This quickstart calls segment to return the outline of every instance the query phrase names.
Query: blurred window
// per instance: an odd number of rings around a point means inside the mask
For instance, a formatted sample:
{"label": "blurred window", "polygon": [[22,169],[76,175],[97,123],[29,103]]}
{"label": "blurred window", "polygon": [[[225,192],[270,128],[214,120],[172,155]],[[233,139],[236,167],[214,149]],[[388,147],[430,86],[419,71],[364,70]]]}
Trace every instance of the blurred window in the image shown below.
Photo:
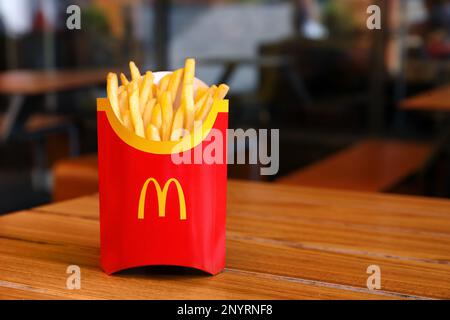
{"label": "blurred window", "polygon": [[[291,2],[279,1],[174,1],[170,14],[170,30],[169,63],[171,68],[179,67],[187,57],[237,59],[244,58],[257,58],[259,45],[265,42],[278,41],[293,35],[293,7]],[[239,67],[231,80],[231,88],[245,91],[256,87],[257,73],[257,67],[251,66]],[[221,66],[200,66],[198,68],[198,75],[209,84],[215,82],[223,70]]]}

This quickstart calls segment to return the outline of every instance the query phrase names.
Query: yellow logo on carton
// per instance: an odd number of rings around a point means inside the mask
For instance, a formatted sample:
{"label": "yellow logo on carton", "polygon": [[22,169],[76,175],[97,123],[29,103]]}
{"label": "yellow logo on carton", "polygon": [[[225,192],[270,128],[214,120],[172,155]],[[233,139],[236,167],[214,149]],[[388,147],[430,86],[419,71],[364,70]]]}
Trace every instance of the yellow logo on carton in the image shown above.
{"label": "yellow logo on carton", "polygon": [[144,184],[141,190],[139,201],[138,214],[138,219],[144,219],[145,203],[148,185],[150,182],[154,185],[157,195],[158,203],[158,207],[159,217],[164,217],[168,190],[171,184],[173,183],[177,189],[179,202],[180,212],[180,220],[186,220],[186,207],[184,193],[182,188],[178,180],[174,178],[168,179],[162,190],[160,185],[157,180],[153,178],[148,178]]}

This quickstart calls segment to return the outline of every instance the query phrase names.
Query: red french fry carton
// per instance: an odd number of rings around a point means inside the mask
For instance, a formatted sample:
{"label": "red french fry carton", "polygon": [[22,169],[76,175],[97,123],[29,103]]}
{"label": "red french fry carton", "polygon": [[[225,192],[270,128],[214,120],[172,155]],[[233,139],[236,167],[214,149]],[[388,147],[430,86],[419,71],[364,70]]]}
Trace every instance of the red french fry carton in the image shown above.
{"label": "red french fry carton", "polygon": [[[177,142],[166,141],[160,142],[144,139],[124,127],[115,115],[106,98],[99,98],[97,103],[100,216],[100,234],[101,266],[107,274],[132,267],[154,265],[168,265],[189,267],[199,269],[211,274],[218,274],[225,266],[225,237],[227,178],[226,153],[226,131],[228,123],[228,100],[215,102],[210,113],[199,130]],[[213,153],[214,161],[203,159],[202,155]],[[178,159],[189,159],[181,164]],[[174,162],[174,155],[178,160]]]}

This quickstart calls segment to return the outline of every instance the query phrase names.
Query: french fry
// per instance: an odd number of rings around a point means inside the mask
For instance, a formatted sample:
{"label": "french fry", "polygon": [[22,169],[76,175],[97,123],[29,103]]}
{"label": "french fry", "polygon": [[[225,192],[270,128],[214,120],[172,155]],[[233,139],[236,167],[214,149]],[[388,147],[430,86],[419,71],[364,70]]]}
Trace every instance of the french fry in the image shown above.
{"label": "french fry", "polygon": [[183,86],[183,88],[181,106],[184,107],[184,127],[187,131],[191,131],[193,127],[194,122],[195,118],[195,110],[193,94],[193,86],[192,84],[188,84]]}
{"label": "french fry", "polygon": [[120,73],[120,76],[121,82],[123,86],[127,86],[129,83],[129,81],[126,76],[122,73]]}
{"label": "french fry", "polygon": [[158,84],[157,95],[159,99],[166,90],[167,92],[167,90],[171,76],[171,74],[167,74],[162,78]]}
{"label": "french fry", "polygon": [[213,96],[210,94],[208,94],[208,98],[203,105],[198,113],[195,117],[195,121],[198,122],[202,123],[206,118],[210,111],[213,104],[214,100]]}
{"label": "french fry", "polygon": [[142,77],[138,68],[133,61],[130,61],[131,81],[121,72],[120,77],[121,85],[119,86],[118,76],[110,72],[107,77],[107,95],[113,112],[125,127],[141,137],[156,141],[177,141],[194,129],[194,124],[201,123],[207,118],[215,101],[223,100],[229,91],[229,87],[224,84],[218,86],[199,86],[194,92],[195,68],[195,60],[190,58],[185,60],[184,67],[167,74],[160,80],[158,84],[154,84],[154,74],[148,70]]}
{"label": "french fry", "polygon": [[206,87],[198,87],[195,93],[195,103],[196,103],[201,99],[204,97],[205,97],[206,93],[207,92],[209,88],[205,86]]}
{"label": "french fry", "polygon": [[161,101],[162,122],[161,131],[161,135],[162,141],[166,141],[169,140],[171,131],[172,120],[173,116],[173,107],[171,95],[169,91],[167,91],[162,94]]}
{"label": "french fry", "polygon": [[209,113],[211,109],[214,102],[217,101],[224,99],[229,90],[228,86],[224,84],[222,84],[218,87],[212,86],[208,91],[208,97],[204,102],[200,109],[197,110],[195,116],[195,121],[201,123],[205,120]]}
{"label": "french fry", "polygon": [[158,86],[155,84],[153,84],[152,87],[152,95],[153,97],[157,97],[158,90]]}
{"label": "french fry", "polygon": [[134,132],[134,130],[131,121],[130,116],[130,112],[131,111],[127,110],[123,113],[123,123],[126,128],[133,132]]}
{"label": "french fry", "polygon": [[132,80],[136,80],[136,81],[141,78],[141,75],[139,70],[134,62],[135,61],[130,61],[129,63],[130,73],[131,71],[131,76]]}
{"label": "french fry", "polygon": [[139,110],[139,89],[137,81],[133,81],[128,87],[128,92],[129,108],[131,117],[131,121],[137,135],[145,138],[145,134],[144,129],[143,122],[141,114]]}
{"label": "french fry", "polygon": [[161,141],[161,139],[158,128],[152,124],[149,124],[149,125],[146,130],[146,138],[150,140],[159,141]]}
{"label": "french fry", "polygon": [[145,108],[143,116],[144,127],[146,128],[151,122],[151,118],[153,109],[156,104],[156,99],[154,98],[148,100],[146,105]]}
{"label": "french fry", "polygon": [[217,87],[216,85],[212,85],[212,86],[208,88],[205,94],[204,99],[202,99],[202,101],[197,102],[195,106],[195,121],[199,121],[202,117],[201,114],[207,111],[203,109],[203,107],[208,104],[206,103],[211,96],[213,98],[215,93],[217,89]]}
{"label": "french fry", "polygon": [[161,107],[159,103],[157,103],[154,107],[152,113],[151,120],[151,124],[153,124],[159,131],[161,128],[162,122],[161,111]]}
{"label": "french fry", "polygon": [[229,86],[228,86],[224,84],[220,84],[216,91],[215,90],[214,96],[214,100],[220,100],[224,99],[229,90]]}
{"label": "french fry", "polygon": [[201,107],[203,106],[205,102],[208,98],[209,94],[213,94],[217,88],[214,84],[211,88],[206,88],[206,89],[202,96],[196,101],[195,102],[195,107],[194,107],[196,114],[200,112]]}
{"label": "french fry", "polygon": [[[128,110],[129,110],[128,101],[127,90],[125,89],[123,91],[119,93],[119,109],[122,116],[123,117],[124,112]],[[127,87],[122,87],[125,88],[126,88]]]}
{"label": "french fry", "polygon": [[184,111],[184,108],[180,107],[176,112],[173,121],[171,130],[170,139],[172,141],[176,141],[180,140],[183,134]]}
{"label": "french fry", "polygon": [[146,104],[148,100],[152,98],[152,91],[151,87],[153,83],[153,73],[149,71],[148,70],[145,75],[141,84],[139,94],[139,103],[140,111],[141,115],[143,115]]}
{"label": "french fry", "polygon": [[184,75],[183,81],[183,85],[193,85],[195,74],[195,60],[191,58],[189,58],[185,60]]}
{"label": "french fry", "polygon": [[120,114],[118,96],[118,79],[116,74],[114,73],[108,73],[107,78],[107,94],[111,107],[119,121],[122,121]]}
{"label": "french fry", "polygon": [[184,70],[182,69],[176,69],[172,74],[169,81],[167,91],[169,91],[171,95],[173,103],[177,98],[178,92],[182,77],[183,77]]}

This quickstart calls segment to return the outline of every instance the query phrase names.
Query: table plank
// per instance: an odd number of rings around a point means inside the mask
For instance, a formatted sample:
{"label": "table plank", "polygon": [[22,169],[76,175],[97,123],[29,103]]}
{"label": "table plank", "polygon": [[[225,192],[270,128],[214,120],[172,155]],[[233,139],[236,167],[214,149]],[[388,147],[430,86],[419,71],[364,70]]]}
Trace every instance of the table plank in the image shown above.
{"label": "table plank", "polygon": [[407,110],[437,111],[450,112],[450,85],[444,85],[444,86],[431,90],[425,92],[408,98],[400,102],[400,108]]}
{"label": "table plank", "polygon": [[278,179],[277,183],[315,187],[374,192],[386,191],[391,189],[402,181],[422,168],[430,154],[432,149],[429,144],[391,139],[365,139],[326,158],[290,173]]}
{"label": "table plank", "polygon": [[109,71],[106,69],[96,69],[92,70],[62,70],[46,71],[24,70],[15,70],[0,73],[0,94],[6,94],[11,95],[15,94],[26,95],[30,95],[43,94],[56,91],[68,90],[73,89],[106,83],[106,76]]}
{"label": "table plank", "polygon": [[[188,292],[181,298],[221,298],[364,298],[450,298],[450,292],[450,227],[450,201],[412,197],[382,195],[241,182],[231,181],[229,185],[227,235],[227,269],[218,277],[195,276],[195,286],[206,286],[211,290],[204,294],[193,289],[186,291],[184,281],[191,281],[192,275],[181,275],[180,281],[168,282],[174,275],[165,278],[163,287],[170,286],[165,293],[155,294],[140,288],[141,281],[155,281],[161,274],[122,274],[109,278],[101,272],[98,265],[98,196],[90,196],[40,207],[30,211],[0,217],[0,280],[47,289],[48,282],[10,274],[17,263],[24,268],[30,264],[50,264],[46,268],[60,272],[61,279],[55,280],[51,288],[64,298],[77,298],[64,287],[64,268],[71,264],[77,264],[88,273],[92,282],[100,281],[105,287],[111,284],[102,282],[104,277],[112,280],[113,289],[127,281],[137,282],[134,294],[130,288],[130,297],[143,298],[179,297],[175,291]],[[371,264],[380,265],[382,272],[382,290],[377,292],[369,291],[365,286],[367,275],[364,270]],[[84,297],[116,298],[125,293],[96,291],[92,289],[76,293]],[[232,281],[244,281],[246,289],[230,286]],[[282,289],[269,293],[262,290],[266,287]],[[216,286],[210,287],[211,279],[216,279]],[[0,285],[0,294],[9,290]]]}
{"label": "table plank", "polygon": [[[368,265],[379,264],[383,271],[383,293],[399,291],[405,296],[420,296],[433,289],[433,297],[439,298],[448,296],[450,289],[450,280],[447,266],[437,265],[412,261],[404,261],[382,257],[372,257],[366,254],[347,252],[338,252],[326,251],[296,243],[275,241],[269,238],[259,238],[246,236],[247,233],[228,231],[228,245],[227,268],[249,272],[268,273],[274,275],[318,281],[323,285],[335,285],[342,286],[347,290],[359,290],[366,291],[365,284],[367,276],[365,272]],[[53,251],[46,249],[42,258],[64,262],[68,265],[82,259],[87,262],[87,266],[98,267],[98,224],[96,220],[50,213],[40,211],[17,214],[3,221],[3,226],[0,230],[0,240],[30,242],[40,245],[50,245],[73,249],[80,248],[71,259],[62,260],[61,251]],[[13,254],[19,250],[17,245],[9,245],[5,242],[2,253]],[[20,256],[25,257],[29,255],[33,257],[40,256],[36,253],[30,253],[25,250]],[[424,282],[420,284],[416,278],[422,278]],[[30,214],[38,217],[30,220]],[[398,283],[403,284],[400,291]],[[29,229],[33,226],[35,230]],[[70,227],[70,232],[66,231]]]}
{"label": "table plank", "polygon": [[[0,298],[3,293],[10,294],[9,286],[21,287],[28,292],[27,288],[35,291],[42,291],[47,295],[56,295],[62,298],[87,299],[97,298],[114,299],[122,298],[133,299],[159,298],[164,299],[254,299],[325,298],[331,299],[344,298],[352,299],[361,298],[367,299],[380,297],[385,298],[394,298],[389,295],[374,295],[362,290],[343,290],[333,287],[312,285],[287,278],[281,278],[261,273],[253,273],[229,269],[214,277],[198,274],[165,273],[142,271],[123,272],[109,277],[101,271],[98,264],[98,247],[88,247],[55,243],[32,242],[25,240],[0,238],[0,276],[3,282],[0,282]],[[66,290],[65,285],[67,275],[65,271],[69,264],[78,264],[81,269],[81,290]],[[92,221],[85,220],[86,222],[96,224]]]}

